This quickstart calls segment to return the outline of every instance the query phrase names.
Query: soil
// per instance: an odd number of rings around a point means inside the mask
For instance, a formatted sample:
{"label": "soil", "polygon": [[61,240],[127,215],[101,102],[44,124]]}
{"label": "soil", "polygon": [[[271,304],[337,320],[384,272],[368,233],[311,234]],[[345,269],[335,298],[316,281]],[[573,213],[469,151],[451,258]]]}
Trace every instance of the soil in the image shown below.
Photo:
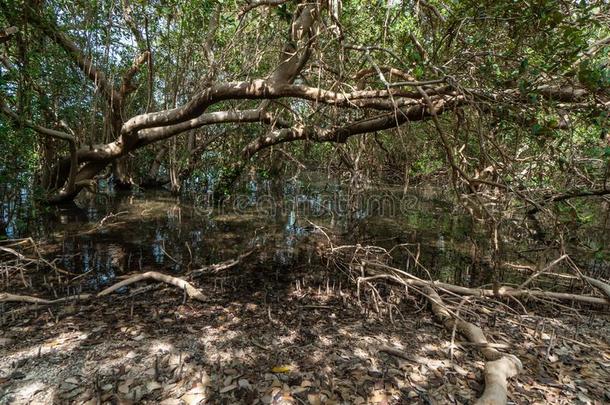
{"label": "soil", "polygon": [[[354,285],[322,266],[307,265],[291,268],[274,269],[255,265],[239,265],[219,274],[205,274],[193,283],[205,293],[207,302],[186,300],[181,291],[171,286],[146,283],[102,299],[38,308],[21,304],[3,304],[0,334],[0,404],[104,403],[183,404],[429,404],[470,403],[483,391],[483,360],[475,347],[465,344],[459,336],[453,336],[434,320],[421,299],[402,290],[385,288],[384,295],[396,298],[392,311],[378,310],[362,291],[359,299]],[[470,313],[465,305],[461,312],[482,327],[490,341],[519,357],[525,366],[523,372],[509,382],[509,402],[520,404],[601,404],[610,402],[610,315],[591,308],[546,307],[525,303],[528,314],[491,303],[488,310]],[[384,349],[388,347],[398,351],[390,355]]]}

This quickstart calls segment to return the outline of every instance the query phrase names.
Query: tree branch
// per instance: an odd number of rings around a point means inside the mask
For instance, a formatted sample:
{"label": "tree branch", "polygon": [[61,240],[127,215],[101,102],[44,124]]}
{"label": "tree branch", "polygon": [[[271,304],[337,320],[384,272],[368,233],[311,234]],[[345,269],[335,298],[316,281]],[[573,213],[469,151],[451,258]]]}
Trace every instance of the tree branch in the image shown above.
{"label": "tree branch", "polygon": [[[282,129],[260,137],[246,146],[241,153],[246,160],[262,149],[277,144],[299,140],[310,140],[316,142],[329,142],[344,143],[351,136],[394,128],[410,121],[418,121],[431,117],[431,112],[427,104],[421,103],[409,107],[398,109],[394,112],[360,120],[341,126],[337,126],[327,129],[311,126],[299,126],[292,128]],[[438,113],[458,106],[466,102],[465,96],[455,96],[444,98],[438,98],[434,103],[434,110]]]}
{"label": "tree branch", "polygon": [[2,44],[9,41],[13,35],[17,33],[19,31],[17,27],[13,26],[0,30],[0,44]]}
{"label": "tree branch", "polygon": [[132,83],[132,79],[139,70],[144,63],[148,62],[150,58],[150,53],[147,51],[143,51],[134,61],[131,67],[125,73],[122,79],[122,82],[120,90],[120,100],[124,100],[126,96],[133,92],[136,88]]}
{"label": "tree branch", "polygon": [[64,33],[54,23],[45,21],[33,11],[29,16],[34,24],[46,35],[64,50],[72,60],[91,81],[96,85],[116,116],[120,116],[122,100],[120,94],[116,90],[103,71],[99,70],[90,58],[84,55],[81,49]]}

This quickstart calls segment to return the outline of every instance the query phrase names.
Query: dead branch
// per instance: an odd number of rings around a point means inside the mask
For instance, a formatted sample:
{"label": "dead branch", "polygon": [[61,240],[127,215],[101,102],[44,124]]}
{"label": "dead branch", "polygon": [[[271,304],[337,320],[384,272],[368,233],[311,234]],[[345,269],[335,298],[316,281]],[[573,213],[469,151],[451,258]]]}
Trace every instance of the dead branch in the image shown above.
{"label": "dead branch", "polygon": [[5,293],[0,293],[0,302],[18,302],[34,304],[47,305],[52,305],[71,301],[80,300],[86,300],[92,297],[90,294],[82,294],[60,298],[54,300],[50,300],[32,296],[17,295],[13,294]]}
{"label": "dead branch", "polygon": [[97,296],[100,297],[107,295],[125,286],[141,281],[150,279],[176,286],[183,289],[189,297],[200,301],[204,301],[205,297],[201,291],[186,281],[179,278],[153,271],[151,271],[144,273],[135,275],[111,286],[98,293]]}
{"label": "dead branch", "polygon": [[238,256],[237,258],[228,260],[223,262],[210,265],[194,270],[188,275],[193,276],[197,276],[201,275],[205,273],[216,273],[233,267],[237,265],[242,262],[242,260],[248,257],[258,249],[254,248]]}
{"label": "dead branch", "polygon": [[10,254],[15,256],[16,257],[20,260],[28,260],[28,258],[20,253],[16,251],[13,249],[5,247],[0,247],[0,251],[3,251]]}
{"label": "dead branch", "polygon": [[378,352],[383,352],[388,354],[408,361],[417,362],[417,360],[411,355],[402,350],[388,346],[381,346],[378,350],[380,351]]}

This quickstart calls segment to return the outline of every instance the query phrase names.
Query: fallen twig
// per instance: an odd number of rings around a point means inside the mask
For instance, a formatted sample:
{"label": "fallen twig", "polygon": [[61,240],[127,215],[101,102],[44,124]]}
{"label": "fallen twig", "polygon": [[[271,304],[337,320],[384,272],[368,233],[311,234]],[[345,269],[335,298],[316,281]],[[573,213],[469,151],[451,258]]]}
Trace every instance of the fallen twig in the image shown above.
{"label": "fallen twig", "polygon": [[189,274],[189,276],[198,276],[205,273],[213,273],[228,269],[233,267],[240,263],[244,259],[254,253],[258,248],[254,248],[238,256],[237,258],[228,260],[223,262],[210,265],[202,267],[198,269],[192,270]]}

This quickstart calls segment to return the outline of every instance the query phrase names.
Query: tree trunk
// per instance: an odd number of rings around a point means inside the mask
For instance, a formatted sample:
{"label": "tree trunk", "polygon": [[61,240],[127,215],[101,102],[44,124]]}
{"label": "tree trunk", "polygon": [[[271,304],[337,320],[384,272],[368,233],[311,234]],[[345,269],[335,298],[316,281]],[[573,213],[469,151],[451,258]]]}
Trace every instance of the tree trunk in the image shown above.
{"label": "tree trunk", "polygon": [[128,190],[132,188],[134,184],[133,180],[129,174],[127,158],[126,157],[117,158],[113,163],[112,171],[113,175],[113,180],[115,189],[120,190]]}

